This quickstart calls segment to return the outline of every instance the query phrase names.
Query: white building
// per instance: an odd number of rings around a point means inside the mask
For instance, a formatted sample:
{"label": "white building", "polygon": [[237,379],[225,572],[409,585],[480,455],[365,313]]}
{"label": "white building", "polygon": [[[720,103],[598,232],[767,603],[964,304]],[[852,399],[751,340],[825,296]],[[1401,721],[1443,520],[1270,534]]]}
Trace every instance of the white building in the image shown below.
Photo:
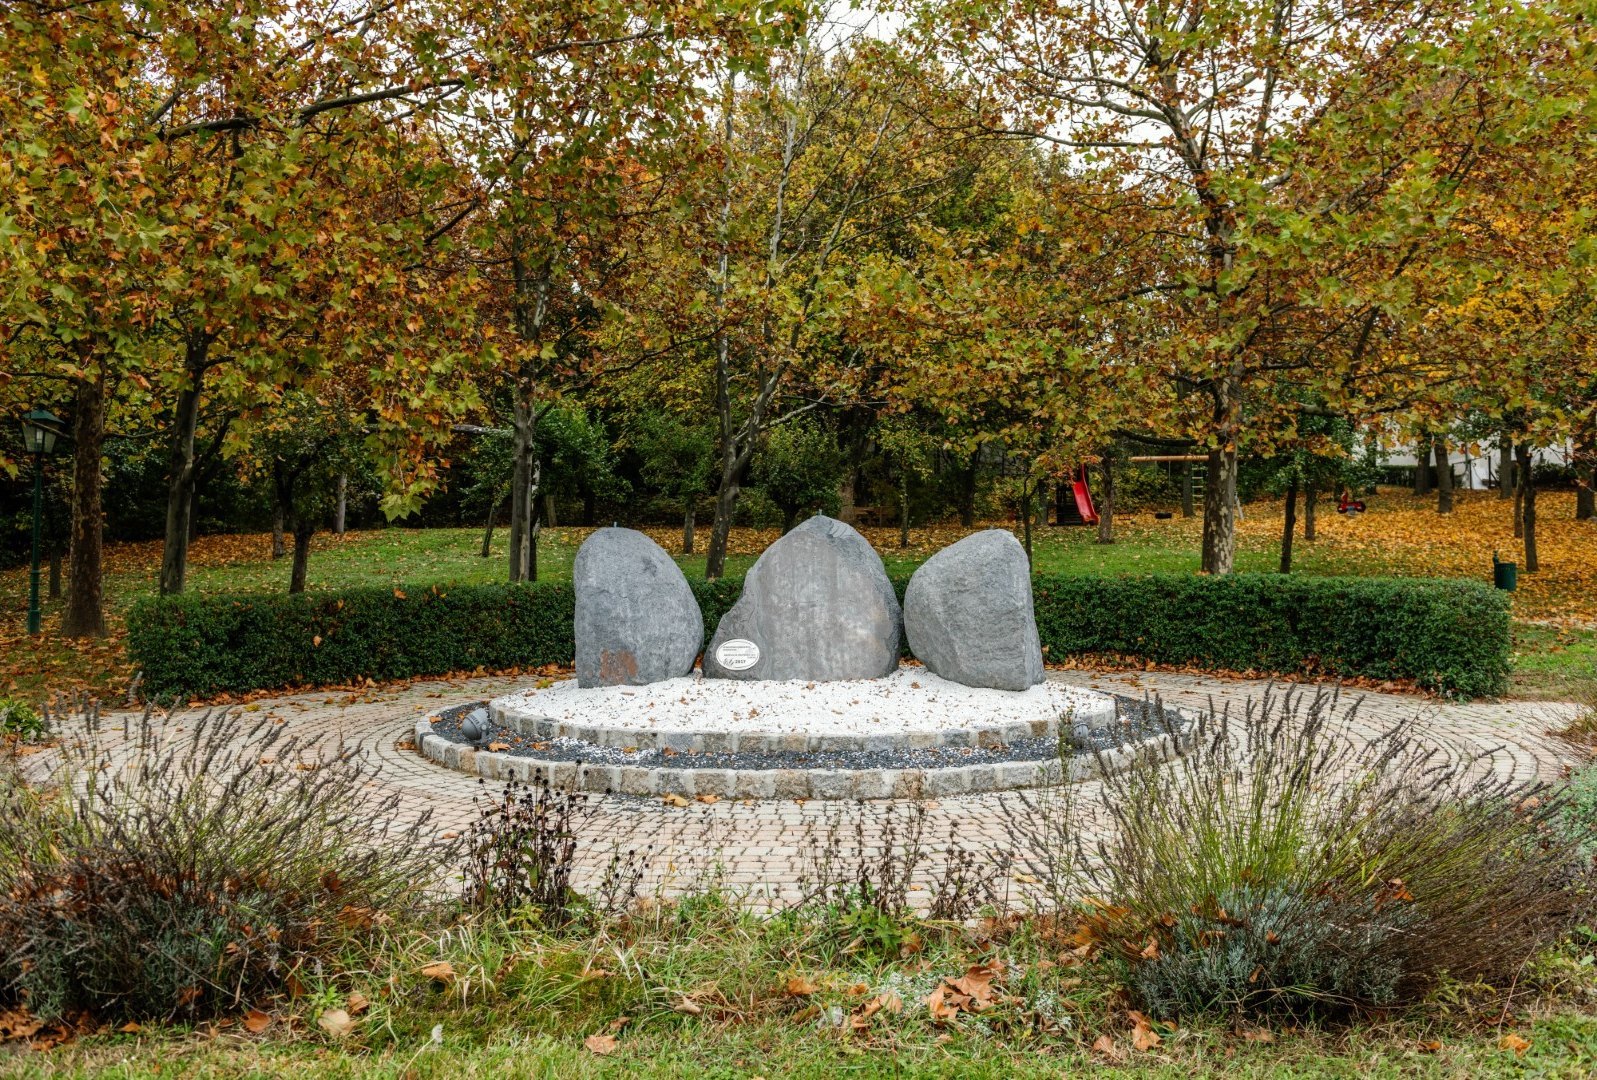
{"label": "white building", "polygon": [[[1500,452],[1495,446],[1487,445],[1476,448],[1473,453],[1467,448],[1451,448],[1448,457],[1453,470],[1457,486],[1463,489],[1497,488],[1500,459]],[[1532,455],[1533,463],[1566,465],[1571,462],[1572,452],[1570,445],[1565,445],[1535,450]],[[1413,446],[1408,446],[1384,455],[1381,459],[1386,466],[1399,469],[1414,469],[1417,464]],[[1426,459],[1428,464],[1434,464],[1434,454]]]}

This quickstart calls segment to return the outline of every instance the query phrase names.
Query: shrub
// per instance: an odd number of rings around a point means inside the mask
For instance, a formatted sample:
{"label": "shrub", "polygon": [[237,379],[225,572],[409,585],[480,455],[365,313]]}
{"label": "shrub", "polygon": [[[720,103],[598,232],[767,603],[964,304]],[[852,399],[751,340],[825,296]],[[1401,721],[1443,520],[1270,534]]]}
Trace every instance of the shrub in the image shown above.
{"label": "shrub", "polygon": [[[1017,828],[1046,854],[1034,864],[1063,906],[1082,893],[1095,897],[1073,940],[1107,955],[1140,1008],[1154,1015],[1269,1014],[1319,1018],[1414,1000],[1446,974],[1459,978],[1505,979],[1575,923],[1584,908],[1579,853],[1553,826],[1562,814],[1561,801],[1536,784],[1507,781],[1478,759],[1449,764],[1401,723],[1370,739],[1358,726],[1356,711],[1321,693],[1307,704],[1290,693],[1242,716],[1203,717],[1188,753],[1172,762],[1150,756],[1097,785],[1064,785],[1018,801]],[[1083,815],[1108,814],[1108,837],[1091,847],[1081,841]]]}
{"label": "shrub", "polygon": [[1326,674],[1413,681],[1453,696],[1477,697],[1505,690],[1511,646],[1509,608],[1505,596],[1481,582],[1441,579],[1340,578],[1252,574],[1206,576],[1166,574],[1122,577],[1040,576],[1033,582],[1039,632],[1051,658],[1079,653],[1124,655],[1161,663],[1243,671]]}
{"label": "shrub", "polygon": [[[1114,480],[1114,508],[1117,513],[1125,513],[1168,508],[1180,502],[1180,483],[1161,469],[1147,465],[1126,463],[1116,465]],[[1100,479],[1096,474],[1089,479],[1096,482]]]}
{"label": "shrub", "polygon": [[[1115,578],[1045,575],[1033,581],[1040,639],[1053,659],[1081,653],[1123,655],[1163,663],[1266,672],[1294,672],[1404,679],[1456,696],[1490,695],[1505,688],[1510,646],[1508,605],[1503,595],[1480,583],[1454,580],[1301,577],[1280,575],[1199,576],[1174,574]],[[528,585],[437,586],[423,590],[369,588],[317,594],[154,598],[137,603],[128,617],[129,650],[151,694],[208,695],[309,684],[317,685],[573,663],[574,596],[569,584],[543,583]],[[738,580],[692,583],[705,620],[707,640],[742,588]],[[893,582],[901,597],[907,580]]]}
{"label": "shrub", "polygon": [[[917,907],[930,920],[959,923],[974,919],[985,910],[999,911],[1007,906],[1007,888],[1014,855],[1006,850],[972,850],[961,843],[959,823],[951,824],[948,839],[939,856],[925,840],[928,805],[919,801],[906,808],[892,803],[879,806],[858,803],[833,805],[823,822],[807,824],[799,848],[802,866],[797,883],[799,895],[787,914],[797,916],[819,914],[832,929],[835,944],[849,943],[881,956],[896,957],[912,939]],[[866,820],[872,821],[877,833],[868,836]]]}
{"label": "shrub", "polygon": [[[201,597],[196,595],[148,599],[136,604],[128,616],[128,652],[143,671],[145,688],[152,695],[202,696],[297,685],[327,685],[369,679],[377,680],[573,663],[574,596],[570,584],[541,583],[529,585],[436,586],[426,589],[365,588],[323,593]],[[695,584],[709,636],[742,587],[738,580]]]}
{"label": "shrub", "polygon": [[1597,766],[1587,765],[1572,776],[1563,794],[1563,812],[1560,824],[1561,830],[1569,840],[1578,845],[1581,852],[1587,859],[1597,859]]}
{"label": "shrub", "polygon": [[20,699],[0,697],[0,737],[10,737],[25,742],[32,742],[48,737],[49,729],[46,719],[29,704]]}
{"label": "shrub", "polygon": [[584,898],[573,888],[572,879],[578,867],[579,833],[594,820],[600,808],[586,792],[552,786],[546,778],[530,784],[509,780],[498,799],[478,799],[478,816],[467,831],[462,898],[468,908],[511,916],[531,916],[544,926],[559,927],[572,922],[580,914],[603,918],[621,914],[636,898],[648,853],[632,849],[613,852],[605,872],[590,897]]}
{"label": "shrub", "polygon": [[435,845],[425,818],[410,825],[394,825],[398,796],[373,796],[371,765],[351,753],[282,738],[268,721],[247,729],[239,715],[210,712],[173,728],[189,735],[173,740],[149,718],[129,723],[128,739],[106,742],[94,731],[64,749],[63,784],[52,792],[10,783],[0,795],[0,947],[4,992],[46,1019],[88,1010],[101,1018],[195,1018],[225,1012],[291,987],[345,948],[422,906],[452,854]]}

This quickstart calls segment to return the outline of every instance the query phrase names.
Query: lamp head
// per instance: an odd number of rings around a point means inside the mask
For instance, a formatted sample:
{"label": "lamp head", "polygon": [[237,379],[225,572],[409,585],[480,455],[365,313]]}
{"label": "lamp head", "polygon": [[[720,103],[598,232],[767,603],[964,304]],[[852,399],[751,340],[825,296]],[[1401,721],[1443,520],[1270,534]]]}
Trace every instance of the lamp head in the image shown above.
{"label": "lamp head", "polygon": [[28,452],[37,455],[50,455],[54,450],[60,433],[61,419],[48,411],[41,409],[34,409],[25,414],[22,418],[24,446]]}

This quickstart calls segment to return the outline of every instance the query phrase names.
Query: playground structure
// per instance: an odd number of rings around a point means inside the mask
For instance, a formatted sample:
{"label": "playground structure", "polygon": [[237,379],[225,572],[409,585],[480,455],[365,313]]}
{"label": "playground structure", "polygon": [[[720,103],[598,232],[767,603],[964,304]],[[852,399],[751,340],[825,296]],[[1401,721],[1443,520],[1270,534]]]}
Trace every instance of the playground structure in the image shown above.
{"label": "playground structure", "polygon": [[1095,525],[1098,521],[1098,515],[1093,503],[1087,480],[1087,465],[1079,465],[1068,484],[1061,481],[1056,490],[1056,501],[1055,524],[1060,526]]}
{"label": "playground structure", "polygon": [[[1096,525],[1099,517],[1094,504],[1087,478],[1087,465],[1079,465],[1068,482],[1061,482],[1056,489],[1055,526]],[[1131,463],[1164,465],[1179,464],[1183,466],[1181,478],[1183,509],[1189,517],[1194,499],[1201,500],[1206,483],[1207,455],[1197,454],[1180,455],[1139,455],[1128,458]]]}

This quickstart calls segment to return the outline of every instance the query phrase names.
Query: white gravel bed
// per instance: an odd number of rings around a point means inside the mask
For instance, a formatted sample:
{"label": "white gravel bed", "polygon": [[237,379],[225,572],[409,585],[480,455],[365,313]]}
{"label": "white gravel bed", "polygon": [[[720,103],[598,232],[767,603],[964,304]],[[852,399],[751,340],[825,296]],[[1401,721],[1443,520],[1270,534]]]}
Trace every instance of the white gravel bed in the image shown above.
{"label": "white gravel bed", "polygon": [[882,679],[828,682],[709,680],[698,674],[647,685],[580,688],[574,678],[496,699],[491,705],[498,716],[544,719],[600,729],[669,732],[711,732],[732,734],[881,735],[933,732],[1057,720],[1068,713],[1079,719],[1115,714],[1113,700],[1101,694],[1047,681],[1021,692],[969,687],[940,678],[919,667],[904,667]]}

